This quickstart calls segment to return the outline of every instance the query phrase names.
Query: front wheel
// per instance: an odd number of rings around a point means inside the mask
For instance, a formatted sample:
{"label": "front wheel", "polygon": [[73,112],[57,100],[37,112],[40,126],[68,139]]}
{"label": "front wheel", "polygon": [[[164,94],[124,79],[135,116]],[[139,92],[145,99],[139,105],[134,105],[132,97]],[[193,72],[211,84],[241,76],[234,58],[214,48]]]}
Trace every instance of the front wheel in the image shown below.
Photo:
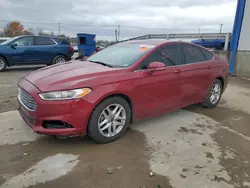
{"label": "front wheel", "polygon": [[6,60],[4,58],[0,57],[0,72],[5,70],[7,65]]}
{"label": "front wheel", "polygon": [[112,97],[105,100],[98,105],[93,112],[90,119],[88,126],[88,136],[96,142],[102,144],[111,142],[121,137],[128,127],[130,120],[131,114],[131,110],[129,104],[123,98],[119,97]]}
{"label": "front wheel", "polygon": [[223,87],[222,89],[222,84],[220,80],[216,79],[213,84],[209,91],[208,95],[205,100],[203,104],[203,106],[208,107],[206,108],[211,108],[216,107],[219,102],[221,98]]}
{"label": "front wheel", "polygon": [[67,61],[66,57],[62,55],[59,55],[55,56],[53,60],[53,64],[62,63]]}

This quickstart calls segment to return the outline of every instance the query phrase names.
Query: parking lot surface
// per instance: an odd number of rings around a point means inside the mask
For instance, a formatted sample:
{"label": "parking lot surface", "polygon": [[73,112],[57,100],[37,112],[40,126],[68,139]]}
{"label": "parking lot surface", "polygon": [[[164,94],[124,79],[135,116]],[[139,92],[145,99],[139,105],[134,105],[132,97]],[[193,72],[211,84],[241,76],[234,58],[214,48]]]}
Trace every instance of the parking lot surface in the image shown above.
{"label": "parking lot surface", "polygon": [[146,120],[133,124],[124,136],[119,140],[109,144],[99,145],[86,138],[81,137],[62,140],[33,133],[29,127],[24,123],[16,110],[16,81],[27,73],[38,68],[33,66],[32,68],[12,69],[0,74],[0,113],[0,139],[0,188],[7,188],[32,187],[37,188],[67,187],[134,188],[144,187],[149,188],[206,188],[217,188],[250,187],[250,164],[249,160],[250,152],[250,81],[231,77],[227,88],[218,107],[211,109],[204,108],[199,105],[195,105],[151,119]]}

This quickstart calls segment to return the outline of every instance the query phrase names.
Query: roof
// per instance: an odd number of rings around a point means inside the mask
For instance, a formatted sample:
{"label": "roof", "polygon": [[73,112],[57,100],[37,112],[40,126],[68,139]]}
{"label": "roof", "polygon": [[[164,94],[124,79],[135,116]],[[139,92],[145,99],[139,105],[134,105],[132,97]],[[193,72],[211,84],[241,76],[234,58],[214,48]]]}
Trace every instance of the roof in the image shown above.
{"label": "roof", "polygon": [[155,45],[157,46],[164,43],[169,42],[173,42],[166,39],[148,39],[146,40],[134,40],[123,42],[125,43],[144,44]]}
{"label": "roof", "polygon": [[18,37],[26,37],[30,36],[43,37],[55,38],[60,39],[66,39],[66,38],[54,36],[48,36],[34,35],[21,35],[19,36],[15,36]]}
{"label": "roof", "polygon": [[162,44],[172,43],[185,44],[189,44],[196,45],[190,42],[182,41],[176,41],[164,39],[147,39],[145,40],[133,40],[122,42],[121,43],[139,44],[153,45],[158,46]]}

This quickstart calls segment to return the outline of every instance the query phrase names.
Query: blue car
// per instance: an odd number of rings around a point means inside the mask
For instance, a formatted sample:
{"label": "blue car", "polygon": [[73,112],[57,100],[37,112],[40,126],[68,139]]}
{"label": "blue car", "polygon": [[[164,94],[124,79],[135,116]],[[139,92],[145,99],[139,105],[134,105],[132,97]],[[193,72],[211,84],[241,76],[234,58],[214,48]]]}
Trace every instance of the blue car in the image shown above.
{"label": "blue car", "polygon": [[218,50],[223,50],[224,48],[225,43],[225,39],[197,39],[199,40],[195,40],[191,41],[192,43],[200,45],[207,48],[214,48]]}
{"label": "blue car", "polygon": [[61,62],[70,61],[74,53],[74,49],[66,39],[56,37],[34,36],[19,36],[6,41],[0,44],[0,71],[5,70],[7,66],[22,65],[31,65],[44,64],[48,65],[55,64]]}

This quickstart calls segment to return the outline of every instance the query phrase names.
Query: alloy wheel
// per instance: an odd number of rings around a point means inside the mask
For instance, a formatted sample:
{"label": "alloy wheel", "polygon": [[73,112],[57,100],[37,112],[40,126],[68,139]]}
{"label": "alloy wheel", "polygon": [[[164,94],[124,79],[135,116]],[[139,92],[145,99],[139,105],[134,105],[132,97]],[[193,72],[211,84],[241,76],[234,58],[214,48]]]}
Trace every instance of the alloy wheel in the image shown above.
{"label": "alloy wheel", "polygon": [[212,104],[216,104],[219,100],[221,95],[221,86],[217,83],[215,83],[212,88],[210,92],[210,100]]}
{"label": "alloy wheel", "polygon": [[0,58],[0,69],[1,71],[4,67],[4,63]]}
{"label": "alloy wheel", "polygon": [[122,130],[125,124],[126,120],[126,112],[123,106],[119,104],[112,104],[108,106],[101,112],[101,113],[98,119],[98,129],[101,134],[106,137],[112,137],[120,133]]}
{"label": "alloy wheel", "polygon": [[57,58],[55,62],[57,63],[55,64],[59,63],[61,63],[65,62],[65,59],[61,57]]}

